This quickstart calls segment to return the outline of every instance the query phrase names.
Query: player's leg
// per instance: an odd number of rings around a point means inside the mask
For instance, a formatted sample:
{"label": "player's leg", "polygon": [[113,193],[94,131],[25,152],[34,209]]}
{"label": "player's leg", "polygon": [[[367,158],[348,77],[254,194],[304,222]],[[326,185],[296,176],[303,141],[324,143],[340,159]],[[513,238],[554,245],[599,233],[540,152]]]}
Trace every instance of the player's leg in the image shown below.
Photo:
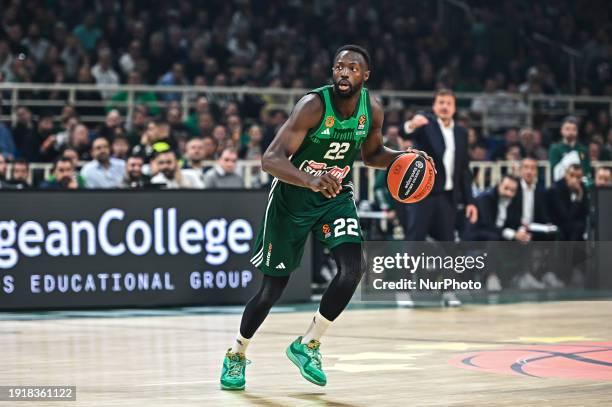
{"label": "player's leg", "polygon": [[281,296],[289,280],[289,276],[281,276],[275,277],[264,274],[259,290],[249,301],[246,305],[242,317],[239,331],[232,347],[228,350],[224,359],[221,377],[221,388],[227,390],[242,390],[245,386],[245,371],[248,361],[245,354],[251,339],[268,314],[271,308]]}
{"label": "player's leg", "polygon": [[221,387],[225,389],[243,389],[245,385],[245,378],[244,374],[247,361],[245,354],[248,345],[253,335],[265,319],[271,308],[280,297],[288,282],[290,273],[299,266],[307,236],[317,218],[311,219],[308,214],[299,217],[288,211],[286,203],[281,193],[274,193],[274,182],[265,214],[254,247],[251,263],[264,274],[263,280],[258,292],[246,305],[238,334],[232,346],[227,352],[223,367],[221,381]]}
{"label": "player's leg", "polygon": [[250,340],[267,316],[271,308],[278,300],[282,294],[289,280],[289,276],[274,276],[264,275],[261,285],[258,291],[248,302],[245,307],[242,317],[239,332],[235,341],[230,350],[235,353],[245,353]]}
{"label": "player's leg", "polygon": [[298,367],[303,377],[318,385],[324,386],[327,380],[322,368],[320,349],[320,339],[332,322],[345,309],[356,289],[363,274],[362,250],[361,245],[362,237],[355,206],[352,200],[342,202],[337,202],[322,218],[313,230],[317,238],[332,249],[338,268],[338,272],[323,295],[319,309],[315,314],[305,334],[294,341],[287,349],[286,354]]}

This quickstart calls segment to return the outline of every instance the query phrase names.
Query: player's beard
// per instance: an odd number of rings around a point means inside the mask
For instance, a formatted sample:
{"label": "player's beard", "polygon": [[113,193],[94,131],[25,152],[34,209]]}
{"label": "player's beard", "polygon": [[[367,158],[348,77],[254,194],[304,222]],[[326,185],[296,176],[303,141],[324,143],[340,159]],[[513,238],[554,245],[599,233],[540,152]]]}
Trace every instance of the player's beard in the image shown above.
{"label": "player's beard", "polygon": [[336,82],[334,82],[333,87],[334,85],[334,90],[335,94],[341,98],[349,99],[350,98],[355,94],[356,90],[356,89],[350,82],[346,81],[342,81],[343,83],[347,83],[349,87],[348,91],[342,91],[339,89],[339,85],[340,81]]}

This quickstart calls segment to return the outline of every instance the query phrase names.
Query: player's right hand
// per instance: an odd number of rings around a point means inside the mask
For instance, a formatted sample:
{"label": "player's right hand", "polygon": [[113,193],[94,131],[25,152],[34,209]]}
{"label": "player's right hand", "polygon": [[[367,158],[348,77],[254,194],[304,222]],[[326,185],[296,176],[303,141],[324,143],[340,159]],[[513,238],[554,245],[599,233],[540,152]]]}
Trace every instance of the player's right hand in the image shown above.
{"label": "player's right hand", "polygon": [[340,181],[334,176],[328,173],[326,173],[319,177],[313,177],[309,185],[310,189],[315,192],[320,192],[327,198],[331,198],[335,197],[339,193],[342,188]]}

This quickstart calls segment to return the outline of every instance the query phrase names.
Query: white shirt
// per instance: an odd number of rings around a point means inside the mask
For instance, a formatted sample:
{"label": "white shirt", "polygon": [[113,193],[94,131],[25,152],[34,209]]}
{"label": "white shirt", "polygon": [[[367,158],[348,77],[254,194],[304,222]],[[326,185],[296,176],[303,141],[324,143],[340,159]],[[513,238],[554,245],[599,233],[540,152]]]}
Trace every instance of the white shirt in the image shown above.
{"label": "white shirt", "polygon": [[522,190],[522,223],[529,224],[533,222],[534,211],[535,207],[535,182],[530,188],[528,185],[522,178],[520,182]]}
{"label": "white shirt", "polygon": [[199,189],[203,188],[202,182],[194,172],[192,171],[178,169],[177,171],[181,171],[181,181],[179,182],[176,178],[169,180],[164,174],[160,172],[151,178],[151,183],[164,185],[166,189]]}
{"label": "white shirt", "polygon": [[437,120],[441,130],[444,139],[445,147],[443,158],[443,166],[444,164],[446,178],[445,183],[444,190],[448,191],[453,189],[453,179],[455,155],[454,125],[454,121],[451,119],[449,126],[445,127],[441,119],[439,117]]}
{"label": "white shirt", "polygon": [[101,163],[96,160],[93,160],[84,165],[80,173],[84,179],[87,188],[101,188],[105,189],[110,188],[119,188],[121,184],[125,171],[125,161],[110,156],[108,168],[104,167]]}
{"label": "white shirt", "polygon": [[[505,224],[507,217],[507,210],[511,202],[511,200],[507,198],[500,198],[498,204],[498,208],[496,220],[496,226],[500,229]],[[502,231],[502,237],[507,240],[513,240],[515,236],[516,231],[510,228],[504,228]]]}

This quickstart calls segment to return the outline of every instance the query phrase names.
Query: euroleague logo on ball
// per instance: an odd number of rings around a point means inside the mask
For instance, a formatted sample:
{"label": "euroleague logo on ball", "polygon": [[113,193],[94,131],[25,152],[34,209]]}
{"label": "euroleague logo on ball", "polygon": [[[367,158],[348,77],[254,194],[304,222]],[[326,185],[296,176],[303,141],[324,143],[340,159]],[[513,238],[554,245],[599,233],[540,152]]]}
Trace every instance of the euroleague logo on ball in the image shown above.
{"label": "euroleague logo on ball", "polygon": [[387,186],[393,198],[403,203],[415,203],[425,198],[431,191],[433,187],[435,179],[435,173],[432,163],[426,160],[421,155],[411,152],[399,155],[388,168],[387,177]]}

